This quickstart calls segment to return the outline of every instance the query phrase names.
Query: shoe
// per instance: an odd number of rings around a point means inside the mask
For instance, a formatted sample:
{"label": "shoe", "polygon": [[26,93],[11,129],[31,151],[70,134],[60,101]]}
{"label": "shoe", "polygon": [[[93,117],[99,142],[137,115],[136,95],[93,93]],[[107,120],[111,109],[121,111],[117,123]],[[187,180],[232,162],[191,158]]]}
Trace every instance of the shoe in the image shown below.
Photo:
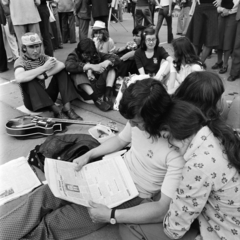
{"label": "shoe", "polygon": [[238,77],[236,76],[232,77],[234,76],[229,76],[227,80],[227,81],[231,82],[235,81]]}
{"label": "shoe", "polygon": [[0,74],[1,73],[5,72],[9,70],[7,67],[6,69],[0,70]]}
{"label": "shoe", "polygon": [[110,110],[111,106],[112,105],[109,105],[106,101],[105,103],[102,99],[98,98],[97,101],[94,101],[95,106],[97,106],[100,110],[105,112],[109,110]]}
{"label": "shoe", "polygon": [[61,111],[62,112],[55,113],[54,116],[55,118],[64,119],[69,119],[67,115],[63,112]]}
{"label": "shoe", "polygon": [[112,109],[113,106],[113,102],[111,97],[105,96],[104,95],[103,101],[107,103],[107,104],[111,106]]}
{"label": "shoe", "polygon": [[64,46],[60,45],[59,44],[58,49],[63,49],[63,47]]}
{"label": "shoe", "polygon": [[214,69],[218,69],[222,67],[223,63],[224,62],[219,62],[221,63],[216,63],[210,68]]}
{"label": "shoe", "polygon": [[182,33],[178,33],[175,35],[182,35]]}
{"label": "shoe", "polygon": [[76,114],[74,110],[71,108],[69,110],[65,111],[63,109],[63,112],[67,115],[69,119],[74,120],[83,120],[83,118]]}
{"label": "shoe", "polygon": [[219,72],[219,74],[223,74],[227,72],[228,68],[228,66],[222,66],[222,67]]}

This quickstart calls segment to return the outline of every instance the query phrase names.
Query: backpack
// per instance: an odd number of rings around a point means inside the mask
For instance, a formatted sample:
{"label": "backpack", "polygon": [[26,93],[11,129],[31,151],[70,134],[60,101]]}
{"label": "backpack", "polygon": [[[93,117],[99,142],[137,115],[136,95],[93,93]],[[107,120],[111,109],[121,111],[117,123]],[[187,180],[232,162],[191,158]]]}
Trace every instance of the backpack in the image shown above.
{"label": "backpack", "polygon": [[37,145],[34,149],[30,151],[28,158],[28,163],[38,168],[44,173],[44,164],[45,158],[51,158],[66,161],[72,162],[76,158],[84,154],[90,150],[100,145],[99,142],[90,135],[86,134],[65,134],[57,136],[55,135],[47,137],[47,138],[41,145]]}

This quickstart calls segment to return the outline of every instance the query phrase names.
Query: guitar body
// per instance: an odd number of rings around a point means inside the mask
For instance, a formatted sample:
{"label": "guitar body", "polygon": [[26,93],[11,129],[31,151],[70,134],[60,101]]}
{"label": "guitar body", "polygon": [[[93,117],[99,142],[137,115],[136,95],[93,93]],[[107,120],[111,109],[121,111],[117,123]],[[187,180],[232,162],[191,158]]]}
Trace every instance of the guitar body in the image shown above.
{"label": "guitar body", "polygon": [[63,128],[61,123],[47,123],[45,124],[31,123],[29,119],[25,119],[21,117],[19,118],[13,119],[9,121],[6,125],[6,130],[8,135],[16,137],[25,137],[29,136],[38,135],[48,136],[52,135],[56,132],[60,132],[63,131]]}
{"label": "guitar body", "polygon": [[[67,124],[94,125],[100,124],[97,122],[88,122],[76,120],[61,119],[51,118],[47,118],[39,116],[21,116],[14,119],[9,120],[6,125],[6,131],[8,135],[16,137],[26,137],[35,135],[39,135],[48,136],[52,135],[56,132],[60,132],[64,130],[64,126],[62,125],[63,123]],[[118,131],[117,127],[115,122],[111,122],[110,121],[109,126],[113,131]]]}

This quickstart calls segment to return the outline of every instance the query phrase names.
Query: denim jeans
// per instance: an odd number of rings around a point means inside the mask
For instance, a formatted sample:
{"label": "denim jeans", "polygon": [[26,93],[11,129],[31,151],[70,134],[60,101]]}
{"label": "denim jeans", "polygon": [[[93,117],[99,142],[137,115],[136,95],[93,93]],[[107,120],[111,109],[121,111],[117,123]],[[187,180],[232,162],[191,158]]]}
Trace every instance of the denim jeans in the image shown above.
{"label": "denim jeans", "polygon": [[159,9],[159,11],[158,20],[156,28],[156,33],[160,34],[159,33],[159,31],[162,25],[164,18],[166,19],[168,31],[168,37],[167,39],[168,43],[171,43],[173,39],[172,26],[172,16],[168,16],[169,10],[169,6],[165,6]]}

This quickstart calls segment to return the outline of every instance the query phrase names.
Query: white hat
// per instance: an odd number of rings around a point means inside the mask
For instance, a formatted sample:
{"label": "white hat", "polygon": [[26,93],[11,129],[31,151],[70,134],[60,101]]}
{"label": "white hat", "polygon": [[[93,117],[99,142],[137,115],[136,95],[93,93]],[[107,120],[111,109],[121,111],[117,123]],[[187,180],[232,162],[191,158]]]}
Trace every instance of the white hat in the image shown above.
{"label": "white hat", "polygon": [[38,34],[30,32],[29,33],[25,33],[21,38],[22,42],[22,44],[28,46],[37,44],[42,43],[42,42],[39,37]]}
{"label": "white hat", "polygon": [[104,22],[100,21],[95,21],[93,26],[92,29],[95,30],[102,29],[106,29],[106,26]]}

